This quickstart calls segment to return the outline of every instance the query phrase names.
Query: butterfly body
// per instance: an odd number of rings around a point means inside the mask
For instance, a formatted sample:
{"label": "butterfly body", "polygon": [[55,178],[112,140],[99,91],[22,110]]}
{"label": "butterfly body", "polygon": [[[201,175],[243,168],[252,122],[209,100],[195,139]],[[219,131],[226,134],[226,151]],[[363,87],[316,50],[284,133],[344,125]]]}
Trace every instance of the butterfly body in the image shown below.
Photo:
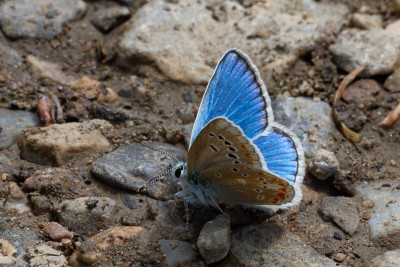
{"label": "butterfly body", "polygon": [[263,209],[272,209],[285,208],[297,204],[301,198],[300,186],[304,175],[304,154],[300,142],[292,132],[283,126],[273,121],[273,116],[270,99],[256,67],[244,53],[237,49],[232,49],[225,54],[219,63],[210,81],[202,101],[193,127],[187,162],[178,165],[174,172],[174,176],[179,178],[182,189],[175,196],[183,198],[189,203],[199,203],[206,205],[218,206],[218,203],[228,203]]}

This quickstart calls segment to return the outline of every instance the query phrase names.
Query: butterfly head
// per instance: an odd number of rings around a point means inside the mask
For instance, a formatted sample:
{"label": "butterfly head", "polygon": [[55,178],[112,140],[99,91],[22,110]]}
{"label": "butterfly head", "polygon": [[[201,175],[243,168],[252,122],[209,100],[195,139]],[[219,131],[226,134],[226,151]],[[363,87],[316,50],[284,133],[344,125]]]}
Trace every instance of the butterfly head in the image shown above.
{"label": "butterfly head", "polygon": [[171,171],[172,176],[175,178],[179,179],[185,176],[186,172],[186,164],[182,162],[179,162]]}

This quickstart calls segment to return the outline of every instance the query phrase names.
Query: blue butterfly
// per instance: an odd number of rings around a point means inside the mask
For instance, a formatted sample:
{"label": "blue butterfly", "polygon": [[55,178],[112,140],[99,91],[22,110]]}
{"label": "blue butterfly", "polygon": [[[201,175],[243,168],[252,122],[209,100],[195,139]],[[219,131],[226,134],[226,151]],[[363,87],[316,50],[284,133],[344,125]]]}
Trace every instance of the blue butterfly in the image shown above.
{"label": "blue butterfly", "polygon": [[275,210],[292,206],[300,202],[302,193],[300,187],[303,180],[305,169],[304,154],[300,141],[290,130],[274,121],[269,95],[257,69],[246,54],[238,49],[231,49],[225,53],[216,68],[203,97],[193,128],[189,148],[187,163],[179,163],[173,171],[174,176],[179,179],[182,190],[176,193],[176,197],[184,198],[187,203],[197,203],[219,207],[217,203],[237,204],[264,210]]}

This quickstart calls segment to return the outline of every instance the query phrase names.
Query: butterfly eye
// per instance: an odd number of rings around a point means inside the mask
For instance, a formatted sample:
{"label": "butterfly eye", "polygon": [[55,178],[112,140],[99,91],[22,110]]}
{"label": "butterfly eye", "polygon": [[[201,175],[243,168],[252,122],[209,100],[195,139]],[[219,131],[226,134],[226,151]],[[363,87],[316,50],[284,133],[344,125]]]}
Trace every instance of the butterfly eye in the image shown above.
{"label": "butterfly eye", "polygon": [[182,173],[183,167],[181,166],[175,170],[175,176],[176,178],[180,178],[180,177]]}

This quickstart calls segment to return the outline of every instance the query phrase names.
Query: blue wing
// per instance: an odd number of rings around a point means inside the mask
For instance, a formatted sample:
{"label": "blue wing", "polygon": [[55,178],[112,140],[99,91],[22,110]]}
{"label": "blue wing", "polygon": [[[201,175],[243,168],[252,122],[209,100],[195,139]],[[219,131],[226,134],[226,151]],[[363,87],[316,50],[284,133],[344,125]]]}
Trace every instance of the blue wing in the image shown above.
{"label": "blue wing", "polygon": [[246,55],[240,49],[231,49],[223,56],[215,70],[204,95],[193,128],[190,143],[191,145],[202,128],[213,119],[220,116],[226,117],[236,125],[240,127],[246,136],[251,139],[262,133],[273,120],[270,99],[265,86],[256,67]]}
{"label": "blue wing", "polygon": [[274,122],[273,122],[268,130],[253,140],[254,143],[259,149],[264,158],[266,164],[269,171],[284,178],[285,179],[296,184],[301,184],[303,179],[305,170],[304,153],[300,142],[296,136],[290,130],[283,126]]}

